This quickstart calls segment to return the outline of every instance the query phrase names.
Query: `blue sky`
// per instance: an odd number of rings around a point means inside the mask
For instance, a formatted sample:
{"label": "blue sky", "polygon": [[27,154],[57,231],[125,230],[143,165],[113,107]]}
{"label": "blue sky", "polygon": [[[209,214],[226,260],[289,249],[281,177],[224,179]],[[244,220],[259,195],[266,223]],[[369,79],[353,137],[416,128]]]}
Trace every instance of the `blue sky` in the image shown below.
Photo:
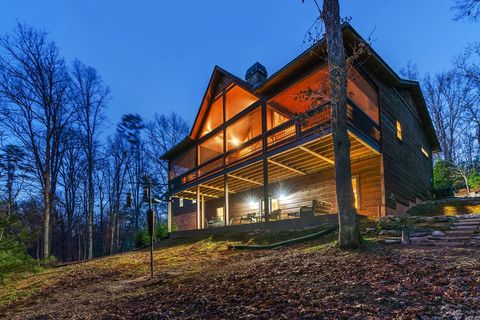
{"label": "blue sky", "polygon": [[[147,119],[155,113],[167,113],[173,110],[181,114],[189,123],[193,121],[213,68],[216,64],[243,78],[246,69],[257,60],[265,65],[271,75],[309,46],[303,43],[305,32],[312,23],[317,13],[311,0],[302,5],[301,0],[181,1],[135,0],[84,0],[80,1],[50,0],[12,0],[3,2],[0,12],[0,34],[9,33],[18,21],[46,29],[59,46],[63,55],[70,61],[75,57],[97,69],[111,89],[113,98],[106,113],[111,124],[116,124],[123,113],[138,113]],[[341,0],[342,16],[351,16],[351,24],[366,38],[373,30],[374,48],[397,72],[410,60],[416,63],[422,73],[435,73],[450,68],[452,59],[469,43],[480,40],[480,23],[454,22],[450,8],[454,0]]]}

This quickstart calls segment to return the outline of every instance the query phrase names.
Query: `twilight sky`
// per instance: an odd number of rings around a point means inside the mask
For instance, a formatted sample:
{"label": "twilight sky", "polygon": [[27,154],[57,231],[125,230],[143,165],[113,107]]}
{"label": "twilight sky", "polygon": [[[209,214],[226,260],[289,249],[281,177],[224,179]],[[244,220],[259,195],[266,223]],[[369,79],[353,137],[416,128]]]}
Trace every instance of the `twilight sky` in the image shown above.
{"label": "twilight sky", "polygon": [[[116,124],[123,113],[140,113],[145,119],[156,113],[167,113],[173,110],[181,114],[189,123],[193,121],[213,68],[216,64],[243,78],[247,68],[257,60],[265,65],[271,75],[308,47],[303,41],[305,33],[317,14],[312,0],[302,4],[300,0],[250,0],[234,1],[208,0],[204,1],[112,0],[3,0],[0,11],[0,34],[9,33],[18,21],[47,30],[68,61],[76,57],[85,63],[94,66],[111,89],[113,98],[106,113],[111,125]],[[453,57],[461,52],[468,43],[480,40],[480,23],[454,22],[450,8],[454,0],[341,0],[342,16],[350,16],[352,25],[365,38],[373,32],[373,47],[396,72],[410,60],[417,63],[421,73],[435,73],[449,68]]]}

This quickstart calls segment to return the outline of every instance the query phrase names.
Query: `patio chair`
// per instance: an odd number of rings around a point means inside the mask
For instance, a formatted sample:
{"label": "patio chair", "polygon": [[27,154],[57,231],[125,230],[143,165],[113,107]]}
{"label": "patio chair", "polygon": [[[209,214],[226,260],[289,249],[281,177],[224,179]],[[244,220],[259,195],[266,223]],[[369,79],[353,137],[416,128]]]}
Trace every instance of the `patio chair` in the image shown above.
{"label": "patio chair", "polygon": [[241,216],[240,220],[240,224],[242,224],[242,221],[247,221],[248,223],[252,223],[256,222],[257,218],[257,213],[251,213]]}
{"label": "patio chair", "polygon": [[276,221],[280,220],[281,213],[281,209],[276,209],[278,210],[274,210],[270,213],[269,220],[278,220]]}

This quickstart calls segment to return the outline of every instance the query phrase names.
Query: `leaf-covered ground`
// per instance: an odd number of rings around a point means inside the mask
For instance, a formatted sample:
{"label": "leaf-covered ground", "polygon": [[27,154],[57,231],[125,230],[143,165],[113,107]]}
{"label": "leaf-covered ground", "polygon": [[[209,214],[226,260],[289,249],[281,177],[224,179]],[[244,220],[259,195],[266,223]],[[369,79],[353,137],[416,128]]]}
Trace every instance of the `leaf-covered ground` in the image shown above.
{"label": "leaf-covered ground", "polygon": [[352,252],[342,252],[333,247],[331,237],[291,247],[267,251],[229,251],[225,241],[204,240],[192,243],[171,243],[155,249],[156,274],[153,280],[148,277],[149,251],[129,253],[85,263],[54,269],[12,281],[0,291],[0,313],[7,319],[244,319],[260,318],[271,319],[356,318],[360,319],[413,318],[480,318],[480,252],[474,249],[423,248],[379,245],[370,243],[364,249]]}

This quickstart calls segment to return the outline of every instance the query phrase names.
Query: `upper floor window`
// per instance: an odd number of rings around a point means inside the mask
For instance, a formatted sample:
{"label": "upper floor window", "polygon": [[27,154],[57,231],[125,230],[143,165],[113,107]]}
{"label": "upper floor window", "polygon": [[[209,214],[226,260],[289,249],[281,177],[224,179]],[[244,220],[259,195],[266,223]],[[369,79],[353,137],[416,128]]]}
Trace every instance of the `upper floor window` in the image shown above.
{"label": "upper floor window", "polygon": [[396,135],[398,139],[398,140],[402,141],[402,126],[401,124],[397,119],[396,124]]}
{"label": "upper floor window", "polygon": [[223,122],[223,97],[221,96],[215,100],[210,107],[209,111],[205,119],[201,133],[201,137],[202,137],[216,128],[220,126]]}
{"label": "upper floor window", "polygon": [[422,145],[421,147],[421,151],[425,157],[429,158],[430,157],[428,152]]}
{"label": "upper floor window", "polygon": [[259,99],[257,97],[237,85],[233,85],[225,91],[224,95],[220,94],[212,103],[205,118],[201,132],[200,137],[204,136],[223,124],[224,118],[224,102],[225,104],[225,120],[227,121],[251,105]]}

